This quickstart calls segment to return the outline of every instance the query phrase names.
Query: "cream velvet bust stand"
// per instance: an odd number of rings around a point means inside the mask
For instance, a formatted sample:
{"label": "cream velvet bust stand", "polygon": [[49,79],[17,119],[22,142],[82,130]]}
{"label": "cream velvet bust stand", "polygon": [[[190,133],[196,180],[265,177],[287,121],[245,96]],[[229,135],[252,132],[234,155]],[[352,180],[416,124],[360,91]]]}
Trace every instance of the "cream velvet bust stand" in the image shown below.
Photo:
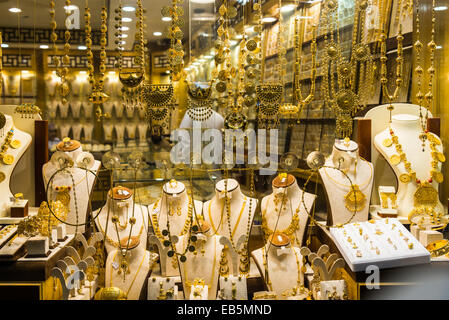
{"label": "cream velvet bust stand", "polygon": [[[81,168],[75,166],[69,169],[73,176],[75,183],[75,188],[73,188],[73,181],[70,175],[62,172],[57,174],[52,181],[53,190],[48,189],[48,192],[52,194],[52,198],[48,200],[55,200],[57,193],[54,187],[69,186],[73,189],[69,192],[70,197],[70,210],[67,216],[66,222],[73,224],[82,224],[86,222],[87,211],[89,206],[90,201],[89,200],[96,178],[92,173],[88,172]],[[50,161],[43,166],[44,187],[46,188],[49,180],[58,169],[56,165]],[[83,151],[81,146],[77,149],[70,152],[64,152],[76,163],[77,158]],[[82,225],[77,228],[74,226],[67,225],[67,234],[75,234],[76,229],[80,232],[84,232],[86,226]],[[101,161],[95,161],[90,170],[98,174],[101,165]],[[78,209],[78,216],[77,218],[76,206]],[[76,202],[75,199],[75,193],[76,195]]]}
{"label": "cream velvet bust stand", "polygon": [[[261,248],[251,252],[252,257],[256,263],[261,276],[267,284],[263,253],[267,254],[267,259],[268,273],[272,288],[268,288],[269,291],[275,291],[279,298],[282,299],[282,293],[293,288],[297,287],[298,275],[300,272],[300,281],[302,285],[304,283],[303,274],[297,269],[302,267],[302,256],[299,248],[289,245],[283,248],[279,248],[273,245],[268,242],[265,246],[263,251]],[[296,258],[300,262],[299,267]]]}
{"label": "cream velvet bust stand", "polygon": [[[188,219],[189,203],[190,193],[189,195],[186,188],[183,183],[176,181],[171,181],[163,185],[163,191],[161,197],[158,202],[151,204],[148,208],[150,215],[150,222],[154,230],[158,230],[161,232],[167,229],[167,220],[170,224],[170,232],[172,236],[180,236]],[[175,276],[179,275],[177,261],[161,255],[166,254],[166,253],[159,252],[161,259],[166,259],[167,263],[164,263],[165,267],[163,274],[167,276]],[[195,211],[197,216],[201,216],[203,203],[197,200],[194,200],[194,207],[192,207],[192,213],[195,222]],[[165,248],[162,243],[164,239],[159,239],[161,248]]]}
{"label": "cream velvet bust stand", "polygon": [[[292,217],[296,213],[296,209],[299,208],[298,217],[299,215],[299,227],[295,234],[296,242],[294,246],[301,247],[305,232],[307,227],[307,223],[309,216],[307,212],[311,212],[313,204],[316,198],[316,195],[308,193],[304,193],[304,203],[302,202],[302,198],[304,191],[300,189],[295,178],[293,176],[289,175],[292,179],[293,183],[285,187],[278,187],[277,188],[273,180],[273,193],[263,198],[261,204],[261,210],[266,220],[267,225],[270,230],[274,231],[275,227],[277,231],[286,230],[292,221]],[[285,193],[287,200],[283,206],[281,213],[276,207],[274,200],[276,196],[281,196]],[[305,202],[306,207],[303,206]]]}
{"label": "cream velvet bust stand", "polygon": [[5,217],[10,215],[11,199],[13,196],[10,189],[10,185],[11,177],[16,166],[20,159],[28,148],[30,147],[32,141],[32,137],[27,133],[22,131],[15,128],[12,117],[8,115],[5,115],[6,121],[4,128],[0,129],[0,133],[4,133],[0,137],[0,145],[4,145],[3,144],[6,138],[9,130],[14,129],[14,134],[11,141],[15,140],[19,140],[21,142],[21,146],[16,149],[9,147],[6,153],[7,155],[11,155],[14,157],[14,161],[11,165],[7,165],[0,161],[0,172],[4,172],[5,178],[0,184],[0,217]]}
{"label": "cream velvet bust stand", "polygon": [[[122,239],[128,237],[131,227],[129,220],[133,215],[133,203],[134,205],[134,217],[136,218],[136,222],[133,227],[131,237],[140,235],[140,240],[139,247],[146,249],[147,241],[147,233],[148,217],[147,208],[142,205],[134,204],[132,195],[128,200],[115,200],[111,198],[111,192],[108,192],[108,198],[106,204],[102,209],[101,212],[95,221],[98,230],[103,233],[107,232],[105,243],[106,251],[110,253],[118,248],[118,242]],[[123,229],[119,227],[118,228],[119,239],[117,235],[116,225],[112,221],[112,216],[118,216],[120,225],[122,226],[127,225]],[[106,227],[108,213],[109,211],[109,220],[107,230]],[[94,218],[98,214],[98,210],[93,213]]]}
{"label": "cream velvet bust stand", "polygon": [[323,181],[329,204],[332,221],[332,225],[343,224],[349,222],[358,222],[368,220],[369,210],[373,183],[374,169],[372,164],[360,158],[358,144],[352,140],[346,145],[343,140],[336,140],[332,153],[326,160],[325,166],[339,168],[344,170],[351,180],[353,185],[357,185],[365,196],[363,203],[362,208],[358,207],[355,214],[347,208],[345,198],[352,190],[350,182],[344,174],[338,170],[330,168],[321,168],[319,171]]}
{"label": "cream velvet bust stand", "polygon": [[[422,150],[422,141],[418,138],[422,130],[420,124],[420,120],[418,116],[406,114],[393,115],[391,126],[400,143],[408,161],[411,163],[411,169],[416,172],[416,178],[424,181],[430,178],[432,156],[431,155],[430,144],[426,140],[424,152]],[[417,185],[415,181],[407,183],[402,183],[399,178],[401,174],[407,173],[403,162],[395,166],[391,164],[390,159],[392,155],[397,154],[395,146],[385,147],[382,142],[386,139],[392,139],[388,128],[387,128],[377,135],[374,140],[374,144],[377,150],[382,154],[393,170],[398,180],[397,205],[398,203],[398,216],[408,219],[408,215],[414,209],[414,195],[417,189]],[[444,212],[444,208],[439,200],[435,210],[436,212]],[[438,191],[439,184],[433,180],[432,186]],[[443,152],[442,145],[438,145],[436,150]],[[441,170],[441,163],[439,163],[438,169]]]}
{"label": "cream velvet bust stand", "polygon": [[127,252],[127,261],[131,272],[124,277],[122,269],[120,270],[120,262],[121,256],[119,250],[115,250],[109,253],[106,261],[105,278],[105,287],[117,287],[127,294],[127,300],[139,300],[143,288],[152,268],[158,257],[158,255],[145,250],[145,248],[139,245],[137,248],[132,249]]}
{"label": "cream velvet bust stand", "polygon": [[[204,203],[203,210],[203,215],[206,221],[211,225],[212,233],[223,236],[231,240],[236,247],[241,236],[246,237],[247,233],[250,232],[258,202],[257,199],[246,197],[242,192],[238,183],[235,179],[227,179],[227,189],[225,186],[225,180],[221,180],[216,184],[214,197],[210,200]],[[230,206],[229,215],[229,221],[227,211],[225,205],[225,192],[226,188]],[[230,273],[235,273],[231,264],[229,264],[230,269]],[[228,253],[228,261],[232,260]],[[229,231],[229,224],[231,228]],[[242,248],[235,248],[238,250]]]}
{"label": "cream velvet bust stand", "polygon": [[[195,245],[198,252],[196,256],[191,252],[187,251],[186,256],[187,260],[184,262],[179,261],[180,273],[183,285],[185,299],[189,299],[191,295],[191,290],[195,280],[203,280],[208,287],[208,300],[215,300],[217,295],[219,272],[219,265],[220,255],[223,249],[223,246],[220,242],[221,236],[216,235],[212,235],[212,229],[203,234],[198,234],[198,239]],[[183,253],[188,242],[187,236],[181,236],[176,244],[177,251]],[[203,249],[204,253],[200,253]],[[205,299],[204,295],[201,299]]]}

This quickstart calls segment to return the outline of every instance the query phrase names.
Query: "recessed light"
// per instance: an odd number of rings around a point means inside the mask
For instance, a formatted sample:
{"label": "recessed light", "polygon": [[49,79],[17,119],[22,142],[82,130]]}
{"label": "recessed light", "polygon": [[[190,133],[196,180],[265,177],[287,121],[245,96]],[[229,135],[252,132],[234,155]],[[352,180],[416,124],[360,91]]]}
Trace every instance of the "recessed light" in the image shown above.
{"label": "recessed light", "polygon": [[263,23],[272,23],[276,21],[277,21],[277,19],[273,17],[264,17],[262,20]]}
{"label": "recessed light", "polygon": [[437,6],[433,9],[436,11],[444,11],[448,9],[448,7],[446,6]]}
{"label": "recessed light", "polygon": [[206,59],[211,59],[214,57],[211,55],[207,55],[203,57]]}
{"label": "recessed light", "polygon": [[131,18],[127,17],[123,17],[122,20],[122,22],[130,22],[133,20]]}
{"label": "recessed light", "polygon": [[286,13],[294,11],[296,6],[293,4],[288,4],[290,5],[286,5],[281,7],[281,11],[282,13]]}
{"label": "recessed light", "polygon": [[170,17],[162,17],[162,21],[166,21],[167,22],[172,20],[172,18]]}
{"label": "recessed light", "polygon": [[442,46],[441,45],[437,45],[436,48],[437,49],[442,49]]}
{"label": "recessed light", "polygon": [[119,44],[124,45],[126,44],[126,41],[120,41]]}
{"label": "recessed light", "polygon": [[64,6],[64,9],[68,11],[73,11],[78,9],[78,6],[74,5],[70,5],[68,6]]}
{"label": "recessed light", "polygon": [[125,26],[123,26],[119,29],[122,31],[129,31],[129,27]]}
{"label": "recessed light", "polygon": [[13,7],[14,8],[10,8],[9,11],[13,13],[20,13],[23,11],[19,8]]}
{"label": "recessed light", "polygon": [[170,74],[170,71],[168,70],[164,73],[169,74]]}
{"label": "recessed light", "polygon": [[128,34],[122,34],[121,37],[124,38],[128,38]]}
{"label": "recessed light", "polygon": [[162,33],[160,32],[153,32],[153,35],[156,36],[162,36]]}
{"label": "recessed light", "polygon": [[85,50],[88,48],[86,46],[80,45],[82,46],[78,46],[78,50]]}
{"label": "recessed light", "polygon": [[47,49],[50,47],[47,45],[40,45],[40,49]]}
{"label": "recessed light", "polygon": [[8,48],[9,46],[9,44],[4,43],[0,45],[2,46],[0,47],[4,48]]}
{"label": "recessed light", "polygon": [[129,6],[124,6],[122,9],[123,11],[128,12],[134,12],[136,10],[135,7]]}
{"label": "recessed light", "polygon": [[86,75],[87,73],[87,71],[79,71],[79,74],[82,75]]}

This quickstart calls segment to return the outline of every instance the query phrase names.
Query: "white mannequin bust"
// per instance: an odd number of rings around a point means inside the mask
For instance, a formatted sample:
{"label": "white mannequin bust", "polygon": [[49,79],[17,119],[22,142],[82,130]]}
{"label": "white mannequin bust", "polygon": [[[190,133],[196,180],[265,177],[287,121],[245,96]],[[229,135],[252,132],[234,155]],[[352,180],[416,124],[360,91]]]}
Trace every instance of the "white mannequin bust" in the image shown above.
{"label": "white mannequin bust", "polygon": [[71,110],[72,112],[73,118],[78,119],[79,119],[81,110],[81,106],[82,102],[80,101],[74,101],[70,103]]}
{"label": "white mannequin bust", "polygon": [[180,127],[181,129],[186,128],[186,129],[200,127],[204,129],[207,128],[219,129],[223,129],[224,127],[224,118],[219,114],[216,111],[212,110],[212,115],[207,120],[203,121],[198,121],[194,120],[189,116],[188,112],[186,112],[181,122]]}
{"label": "white mannequin bust", "polygon": [[[296,212],[299,219],[299,226],[293,234],[295,241],[292,242],[294,246],[301,247],[305,232],[307,227],[307,223],[309,216],[307,212],[311,213],[312,207],[317,195],[306,193],[300,189],[294,176],[290,175],[281,174],[273,180],[272,185],[273,189],[273,193],[263,198],[261,204],[261,209],[263,218],[266,222],[266,225],[271,232],[266,232],[270,234],[265,234],[266,239],[274,231],[275,227],[277,231],[284,230],[289,227]],[[282,207],[281,212],[279,212],[280,208],[276,205],[277,199],[281,200],[284,194],[286,198]],[[303,193],[304,193],[304,203],[302,202]],[[303,207],[305,202],[306,208]]]}
{"label": "white mannequin bust", "polygon": [[60,136],[62,140],[64,137],[68,137],[71,129],[71,125],[69,124],[63,123],[65,124],[60,124],[59,126]]}
{"label": "white mannequin bust", "polygon": [[[53,195],[50,200],[54,200],[58,198],[58,193],[56,189],[60,187],[70,187],[70,209],[66,221],[72,224],[82,224],[86,222],[86,218],[90,202],[90,197],[96,178],[93,174],[86,172],[84,169],[77,167],[76,162],[78,158],[83,152],[81,144],[77,141],[66,138],[57,145],[57,150],[63,152],[71,158],[75,164],[72,168],[67,169],[71,174],[60,172],[54,176],[51,185],[53,189],[48,191]],[[52,161],[48,161],[43,167],[43,175],[45,188],[50,179],[59,169],[59,165]],[[84,232],[85,226],[81,225],[77,228],[74,226],[67,225],[67,234],[73,234],[76,230],[79,232]],[[102,163],[94,160],[91,167],[89,169],[97,173]],[[76,202],[74,198],[76,193]]]}
{"label": "white mannequin bust", "polygon": [[124,146],[125,144],[124,136],[125,132],[125,125],[121,123],[116,123],[114,126],[114,127],[116,134],[117,139],[116,142],[117,146]]}
{"label": "white mannequin bust", "polygon": [[[184,292],[185,300],[190,298],[193,284],[204,281],[204,284],[208,286],[208,300],[215,300],[217,295],[219,272],[219,263],[221,251],[223,250],[223,245],[219,243],[221,236],[215,235],[211,235],[211,230],[209,225],[202,220],[200,223],[200,229],[205,231],[201,234],[197,234],[198,239],[195,245],[198,252],[196,255],[193,253],[187,250],[185,262],[179,261],[180,271]],[[187,236],[181,236],[176,246],[178,252],[184,252],[186,244],[188,243]],[[179,255],[177,260],[180,260]]]}
{"label": "white mannequin bust", "polygon": [[[120,186],[112,188],[114,195],[113,197],[109,190],[106,204],[95,221],[97,227],[100,232],[107,234],[105,243],[106,251],[109,253],[118,248],[118,241],[117,230],[120,239],[128,237],[131,227],[130,218],[134,215],[136,222],[132,228],[132,232],[131,237],[139,237],[140,241],[139,246],[146,250],[147,240],[147,228],[148,222],[147,211],[145,207],[134,203],[132,190]],[[114,216],[118,218],[117,228],[115,223],[113,222]],[[97,211],[92,215],[96,216],[99,212]],[[109,215],[109,220],[107,224],[108,213]]]}
{"label": "white mannequin bust", "polygon": [[130,273],[123,275],[123,271],[120,268],[120,263],[121,255],[119,250],[115,250],[108,254],[105,273],[105,283],[107,287],[119,287],[126,295],[128,300],[139,300],[140,296],[141,296],[143,287],[150,273],[150,271],[157,258],[157,254],[146,251],[144,247],[139,245],[135,248],[128,250],[126,257],[126,260],[129,266]]}
{"label": "white mannequin bust", "polygon": [[58,103],[56,100],[52,100],[47,103],[47,111],[50,119],[52,119],[56,118],[57,113]]}
{"label": "white mannequin bust", "polygon": [[87,119],[91,119],[93,112],[93,104],[89,102],[84,102],[82,106],[83,106],[84,111],[84,115]]}
{"label": "white mannequin bust", "polygon": [[65,119],[68,118],[69,106],[69,104],[67,103],[63,104],[65,103],[60,102],[59,105],[60,112],[61,118]]}
{"label": "white mannequin bust", "polygon": [[112,102],[107,102],[103,104],[103,113],[108,114],[111,116],[112,116],[112,114],[113,106],[114,106]]}
{"label": "white mannequin bust", "polygon": [[148,129],[148,124],[144,123],[139,123],[138,126],[138,134],[139,146],[146,146],[147,144],[147,140],[146,140]]}
{"label": "white mannequin bust", "polygon": [[5,152],[5,156],[12,156],[13,160],[11,164],[6,164],[2,161],[0,161],[0,174],[1,178],[0,187],[1,192],[0,195],[0,217],[9,216],[10,212],[12,194],[10,188],[11,177],[18,162],[30,145],[31,145],[32,139],[31,135],[16,128],[14,128],[13,118],[9,115],[5,115],[6,121],[5,126],[0,131],[0,147],[4,144],[10,130],[14,130],[11,136],[11,142],[16,141],[20,141],[20,146],[15,149],[9,145],[7,151]]}
{"label": "white mannequin bust", "polygon": [[114,127],[112,123],[103,123],[104,139],[107,141],[112,141],[113,139],[113,131]]}
{"label": "white mannequin bust", "polygon": [[123,108],[125,108],[127,118],[130,119],[132,119],[134,117],[135,109],[134,107],[125,107],[125,105],[121,102],[120,102]]}
{"label": "white mannequin bust", "polygon": [[72,127],[72,131],[73,139],[79,141],[81,140],[81,135],[83,127],[84,126],[80,123],[75,123]]}
{"label": "white mannequin bust", "polygon": [[128,139],[129,139],[128,146],[131,145],[136,145],[136,140],[135,142],[136,136],[136,134],[137,124],[133,123],[129,123],[126,127],[126,131]]}
{"label": "white mannequin bust", "polygon": [[[251,255],[256,263],[261,276],[264,280],[268,287],[268,291],[274,291],[278,295],[278,299],[283,299],[283,293],[296,287],[302,286],[304,282],[304,276],[302,272],[302,256],[300,252],[300,248],[293,246],[288,242],[280,243],[268,241],[264,247],[251,252]],[[268,280],[267,277],[266,266],[268,270]],[[280,233],[275,233],[276,238]],[[285,234],[283,237],[289,238]]]}
{"label": "white mannequin bust", "polygon": [[114,106],[116,117],[120,119],[123,117],[124,109],[124,105],[120,102],[114,102]]}
{"label": "white mannequin bust", "polygon": [[[422,142],[419,138],[422,131],[419,117],[414,115],[402,114],[392,116],[391,129],[398,138],[398,142],[402,145],[402,150],[406,155],[407,161],[411,163],[411,169],[416,172],[416,178],[425,181],[432,177],[430,173],[432,169],[431,164],[432,159],[429,141],[427,139],[423,153],[422,148]],[[407,218],[414,207],[414,195],[417,189],[417,183],[413,180],[407,183],[402,182],[399,177],[407,172],[402,161],[397,165],[392,165],[390,157],[398,153],[393,145],[389,147],[384,146],[383,142],[387,139],[391,139],[390,128],[387,128],[376,136],[374,140],[374,144],[376,148],[383,156],[392,168],[398,180],[397,202],[398,206],[398,216]],[[439,200],[435,210],[443,214],[444,208]],[[439,184],[433,179],[432,186],[438,191]],[[437,150],[442,153],[443,149],[442,144],[436,146]],[[441,171],[441,163],[438,163],[438,170]],[[436,139],[440,140],[436,135],[432,134]]]}
{"label": "white mannequin bust", "polygon": [[[368,220],[369,209],[373,183],[374,171],[373,165],[359,156],[359,150],[357,142],[346,140],[336,140],[332,153],[326,160],[325,165],[328,168],[322,168],[319,170],[328,198],[332,221],[332,225],[343,224],[349,222],[358,222]],[[354,196],[354,192],[351,187],[351,183],[341,171],[331,168],[339,168],[347,173],[355,188],[359,188],[363,195],[356,191],[356,203],[350,203],[349,196]],[[345,197],[349,197],[347,201]],[[353,210],[357,210],[356,214]]]}
{"label": "white mannequin bust", "polygon": [[83,123],[83,127],[84,139],[85,141],[90,142],[92,141],[93,130],[94,128],[93,124],[89,123],[85,123],[84,125]]}

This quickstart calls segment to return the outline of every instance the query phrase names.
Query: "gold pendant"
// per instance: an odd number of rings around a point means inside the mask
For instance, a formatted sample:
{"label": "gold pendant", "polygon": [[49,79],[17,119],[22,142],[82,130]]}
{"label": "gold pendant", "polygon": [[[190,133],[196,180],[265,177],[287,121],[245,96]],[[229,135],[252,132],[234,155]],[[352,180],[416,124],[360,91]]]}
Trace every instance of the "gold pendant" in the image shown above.
{"label": "gold pendant", "polygon": [[400,175],[400,180],[401,182],[406,184],[410,182],[411,181],[411,177],[410,174],[406,173]]}
{"label": "gold pendant", "polygon": [[419,185],[414,195],[414,206],[417,207],[421,207],[421,206],[434,208],[438,203],[438,193],[432,185],[428,183],[427,183]]}
{"label": "gold pendant", "polygon": [[17,149],[21,147],[21,142],[18,140],[13,140],[10,144],[10,145],[13,149]]}
{"label": "gold pendant", "polygon": [[401,161],[401,159],[399,155],[395,154],[396,155],[392,155],[390,158],[390,163],[394,165],[398,165]]}
{"label": "gold pendant", "polygon": [[10,165],[14,163],[14,156],[10,155],[5,155],[3,158],[3,163],[7,165]]}
{"label": "gold pendant", "polygon": [[438,161],[442,162],[443,164],[446,160],[446,158],[444,154],[440,152],[437,152],[437,157]]}
{"label": "gold pendant", "polygon": [[345,205],[348,210],[352,212],[359,212],[364,209],[366,200],[366,197],[362,191],[360,190],[358,185],[353,185],[353,186],[350,190],[345,196]]}
{"label": "gold pendant", "polygon": [[383,141],[382,143],[384,147],[388,147],[387,148],[392,146],[393,142],[391,139],[388,138],[384,140]]}
{"label": "gold pendant", "polygon": [[6,176],[4,172],[0,171],[0,183],[4,181],[6,178]]}

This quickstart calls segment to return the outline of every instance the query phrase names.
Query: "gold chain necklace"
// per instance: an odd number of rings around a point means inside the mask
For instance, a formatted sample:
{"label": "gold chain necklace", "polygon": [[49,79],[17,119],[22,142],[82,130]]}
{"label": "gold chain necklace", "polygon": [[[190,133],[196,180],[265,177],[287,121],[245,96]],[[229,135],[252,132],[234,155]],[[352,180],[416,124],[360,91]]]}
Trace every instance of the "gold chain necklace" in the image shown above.
{"label": "gold chain necklace", "polygon": [[[132,281],[128,289],[125,294],[127,296],[125,297],[127,300],[127,297],[139,273],[147,254],[147,253],[145,250],[144,256],[140,264]],[[110,287],[113,287],[112,283],[113,281],[112,276],[113,272],[113,268],[111,266],[110,279]],[[115,260],[118,253],[118,251],[116,251],[112,263],[113,264]]]}
{"label": "gold chain necklace", "polygon": [[[231,237],[234,237],[236,231],[240,221],[246,205],[247,198],[245,197],[243,202],[242,207],[239,214],[238,218],[234,227],[231,234]],[[212,199],[209,203],[208,211],[209,217],[210,223],[211,221],[211,226],[214,232],[214,234],[218,234],[218,231],[215,226],[212,218],[211,209]],[[223,216],[224,208],[225,210],[225,205],[223,205],[222,211],[221,215]]]}
{"label": "gold chain necklace", "polygon": [[[155,204],[154,204],[153,208],[153,212],[151,216],[151,220],[152,222],[154,233],[154,234],[162,241],[166,240],[162,233],[159,226],[159,222],[157,214],[157,212],[161,210],[161,207],[158,208],[160,200],[159,198]],[[189,230],[191,225],[193,213],[192,203],[193,204],[192,198],[188,195],[188,209],[187,216],[184,223],[184,226],[179,236],[185,235]]]}
{"label": "gold chain necklace", "polygon": [[[275,230],[286,235],[290,238],[291,243],[295,243],[295,241],[297,242],[296,236],[295,234],[296,232],[299,228],[299,215],[298,215],[300,211],[301,201],[292,217],[292,219],[289,225],[286,229],[282,230]],[[264,234],[265,240],[266,241],[268,240],[269,236],[273,234],[274,230],[271,230],[268,225],[268,222],[266,216],[266,209],[265,209],[262,215],[262,229]],[[280,215],[280,211],[278,214]],[[274,204],[274,199],[273,202]],[[282,203],[281,206],[282,208]]]}

